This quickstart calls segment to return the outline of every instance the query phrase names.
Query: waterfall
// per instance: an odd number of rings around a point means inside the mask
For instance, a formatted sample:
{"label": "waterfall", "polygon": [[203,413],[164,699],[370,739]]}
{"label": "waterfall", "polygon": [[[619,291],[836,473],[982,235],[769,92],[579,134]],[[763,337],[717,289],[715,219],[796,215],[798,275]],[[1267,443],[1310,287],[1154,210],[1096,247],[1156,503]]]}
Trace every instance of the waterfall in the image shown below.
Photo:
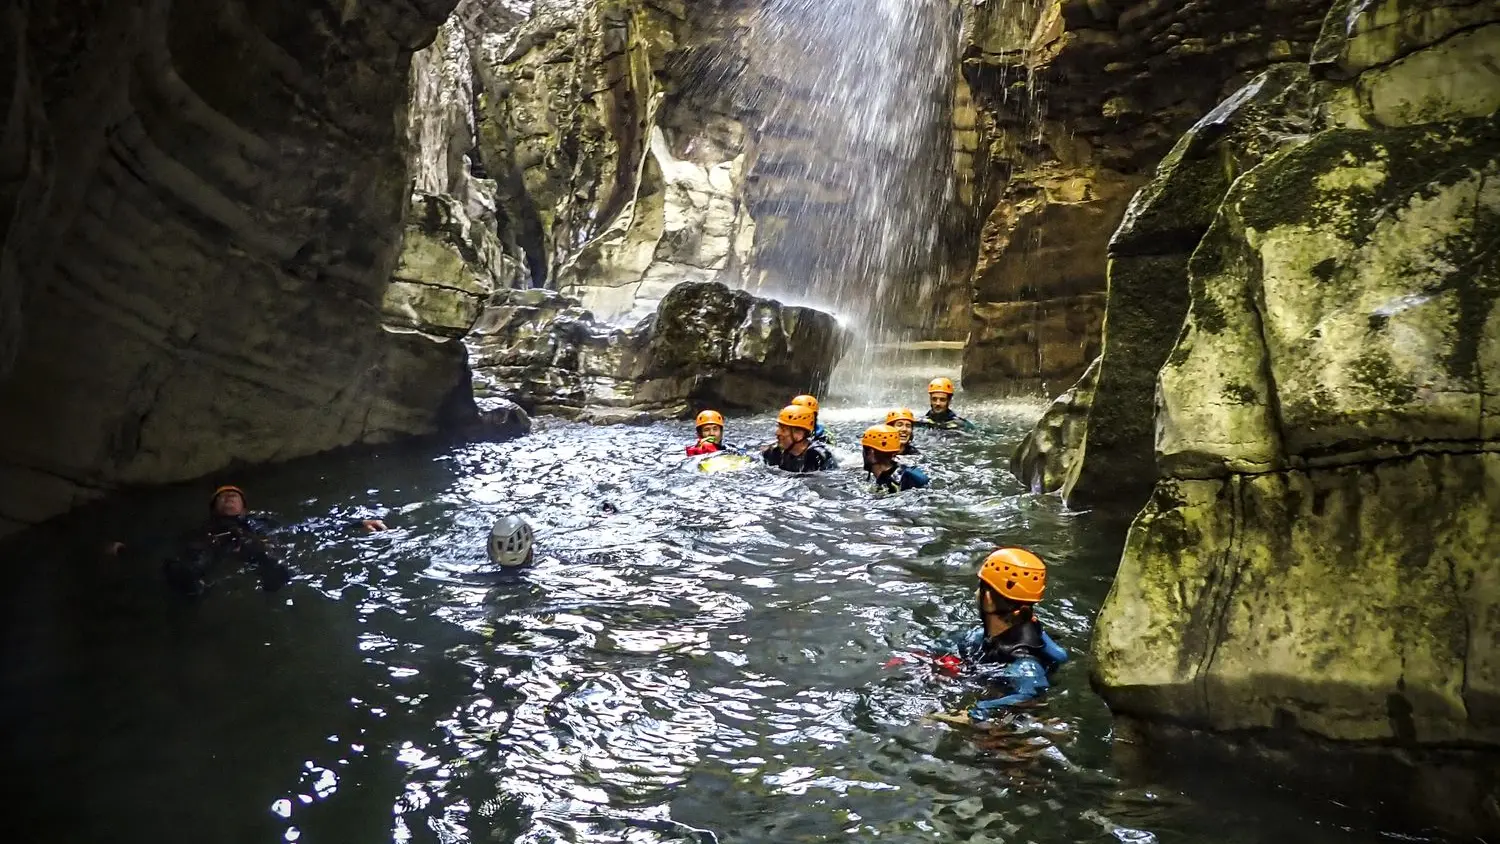
{"label": "waterfall", "polygon": [[765,294],[834,311],[862,336],[866,349],[891,337],[895,307],[924,299],[909,286],[932,288],[940,283],[943,222],[954,197],[951,111],[955,86],[959,15],[951,0],[766,0],[751,22],[746,65],[733,84],[754,144],[747,197],[757,221],[757,242],[748,286]]}

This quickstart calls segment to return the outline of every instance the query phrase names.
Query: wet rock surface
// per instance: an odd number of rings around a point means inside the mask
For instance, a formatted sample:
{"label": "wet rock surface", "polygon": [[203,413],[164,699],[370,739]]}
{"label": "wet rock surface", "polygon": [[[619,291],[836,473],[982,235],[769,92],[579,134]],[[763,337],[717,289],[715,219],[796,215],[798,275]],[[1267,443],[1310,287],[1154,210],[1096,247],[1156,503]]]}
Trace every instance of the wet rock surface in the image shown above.
{"label": "wet rock surface", "polygon": [[383,330],[380,305],[400,248],[401,222],[409,191],[398,115],[406,104],[409,54],[429,41],[453,5],[443,0],[342,4],[216,1],[201,3],[98,3],[8,4],[0,13],[9,57],[0,69],[3,96],[0,226],[0,532],[35,522],[118,486],[190,478],[232,463],[278,460],[357,442],[375,442],[435,430],[439,406],[462,380],[461,357],[425,345],[412,357],[401,348],[410,338]]}
{"label": "wet rock surface", "polygon": [[1063,392],[1098,355],[1107,288],[1107,247],[1130,199],[1184,132],[1226,97],[1272,64],[1307,61],[1331,0],[1258,0],[1254,2],[1069,2],[1050,0],[1035,4],[1007,3],[965,4],[963,72],[977,109],[975,183],[983,224],[975,260],[971,334],[964,365],[964,387],[996,392]]}
{"label": "wet rock surface", "polygon": [[724,410],[762,410],[781,407],[791,395],[822,389],[849,340],[832,316],[812,309],[786,306],[714,283],[686,283],[671,289],[654,314],[628,330],[600,323],[575,300],[548,291],[514,291],[496,298],[480,319],[471,341],[480,392],[509,399],[534,412],[552,413],[602,423],[679,417],[706,406]]}
{"label": "wet rock surface", "polygon": [[[1389,2],[1335,7],[1312,63],[1316,121],[1308,135],[1263,147],[1262,161],[1229,172],[1233,182],[1186,264],[1187,321],[1160,369],[1155,404],[1156,489],[1133,525],[1114,588],[1101,612],[1094,641],[1095,683],[1110,705],[1149,735],[1217,734],[1244,759],[1280,760],[1270,776],[1326,794],[1355,782],[1396,811],[1465,834],[1500,826],[1499,758],[1500,548],[1493,525],[1497,486],[1496,368],[1499,364],[1500,123],[1487,96],[1449,86],[1485,69],[1435,70],[1479,50],[1500,51],[1496,5]],[[1081,471],[1118,472],[1119,458],[1091,467],[1093,440],[1106,411],[1112,359],[1106,348]],[[1138,196],[1139,210],[1167,198],[1177,158],[1159,172],[1161,191]],[[1251,120],[1257,132],[1277,125],[1270,113]],[[1128,223],[1115,247],[1134,249]],[[1126,365],[1150,367],[1156,359],[1124,357]],[[1286,742],[1303,742],[1309,752],[1285,752]],[[1117,409],[1139,414],[1139,399]]]}

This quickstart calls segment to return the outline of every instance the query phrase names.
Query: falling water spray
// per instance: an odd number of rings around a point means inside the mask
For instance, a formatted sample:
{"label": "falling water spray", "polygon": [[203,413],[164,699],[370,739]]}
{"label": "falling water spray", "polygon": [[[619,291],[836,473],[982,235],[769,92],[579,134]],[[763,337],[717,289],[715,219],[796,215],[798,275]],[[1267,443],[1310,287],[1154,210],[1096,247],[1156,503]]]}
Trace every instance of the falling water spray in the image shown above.
{"label": "falling water spray", "polygon": [[737,96],[755,143],[747,198],[757,222],[757,240],[749,287],[784,300],[822,307],[837,313],[861,338],[851,357],[864,361],[877,344],[892,339],[895,326],[921,322],[896,310],[932,300],[930,294],[943,280],[943,225],[954,197],[951,113],[960,15],[952,0],[767,0],[750,23],[746,65],[736,78]]}

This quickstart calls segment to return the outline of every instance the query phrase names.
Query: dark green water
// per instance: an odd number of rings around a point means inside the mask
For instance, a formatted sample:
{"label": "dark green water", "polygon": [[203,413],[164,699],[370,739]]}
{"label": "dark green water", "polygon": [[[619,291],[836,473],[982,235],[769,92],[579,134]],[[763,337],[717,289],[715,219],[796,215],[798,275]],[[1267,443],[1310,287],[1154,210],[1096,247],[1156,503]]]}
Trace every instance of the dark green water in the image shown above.
{"label": "dark green water", "polygon": [[[292,542],[299,581],[274,597],[256,592],[248,576],[191,605],[166,595],[155,567],[98,561],[88,552],[106,537],[186,527],[202,513],[208,486],[161,492],[38,532],[6,546],[4,705],[9,820],[23,842],[802,842],[860,840],[970,842],[1368,842],[1384,836],[1338,808],[1262,802],[1233,792],[1233,772],[1204,771],[1204,784],[1229,783],[1230,797],[1208,798],[1123,778],[1111,767],[1109,715],[1087,685],[1088,625],[1107,591],[1119,551],[1121,526],[1024,492],[1005,471],[1006,454],[1025,428],[1027,412],[996,405],[973,413],[989,428],[980,438],[921,435],[936,489],[877,499],[852,471],[801,479],[755,470],[709,477],[682,466],[687,424],[600,429],[542,419],[536,435],[510,444],[344,456],[262,471],[244,480],[253,504],[305,525]],[[997,734],[953,729],[925,716],[972,700],[971,690],[909,670],[882,667],[891,656],[930,637],[973,624],[974,565],[997,543],[1027,544],[1052,565],[1044,619],[1076,660],[1059,671],[1049,703]],[[490,521],[509,507],[524,511],[538,528],[543,559],[520,575],[491,572],[483,548]],[[353,536],[341,524],[373,511],[395,529],[375,537]],[[827,414],[847,444],[875,411]],[[731,421],[731,441],[766,438],[768,418]]]}

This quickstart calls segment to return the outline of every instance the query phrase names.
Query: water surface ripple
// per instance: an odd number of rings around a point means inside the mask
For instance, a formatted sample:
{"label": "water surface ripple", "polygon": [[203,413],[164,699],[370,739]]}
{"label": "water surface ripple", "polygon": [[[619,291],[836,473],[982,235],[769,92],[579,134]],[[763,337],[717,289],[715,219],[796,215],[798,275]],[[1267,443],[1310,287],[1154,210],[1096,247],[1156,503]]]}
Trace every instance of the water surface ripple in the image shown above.
{"label": "water surface ripple", "polygon": [[[1107,590],[1119,549],[1119,527],[1021,490],[1004,466],[1028,414],[1000,405],[979,410],[985,436],[922,435],[934,489],[877,498],[853,470],[804,479],[756,470],[705,476],[680,457],[686,424],[601,428],[541,419],[536,435],[506,444],[345,456],[260,472],[248,481],[253,502],[302,525],[291,540],[300,580],[276,597],[237,582],[190,606],[165,595],[154,569],[95,562],[78,549],[106,535],[182,524],[202,507],[200,487],[152,495],[29,537],[9,548],[5,712],[16,817],[45,840],[80,842],[802,842],[864,840],[974,842],[1336,842],[1372,840],[1370,831],[1296,808],[1265,809],[1243,797],[1201,805],[1168,788],[1122,781],[1110,765],[1108,714],[1087,685],[1088,624]],[[1027,544],[1052,565],[1044,621],[1079,660],[1061,669],[1050,701],[992,734],[953,729],[925,716],[967,705],[975,690],[914,668],[885,668],[891,656],[973,622],[974,564],[997,543]],[[482,549],[491,520],[515,508],[538,527],[540,562],[523,573],[494,572]],[[877,411],[829,412],[828,421],[847,444]],[[394,529],[368,538],[344,530],[346,519],[380,512]],[[771,420],[731,420],[732,440],[768,437]]]}

